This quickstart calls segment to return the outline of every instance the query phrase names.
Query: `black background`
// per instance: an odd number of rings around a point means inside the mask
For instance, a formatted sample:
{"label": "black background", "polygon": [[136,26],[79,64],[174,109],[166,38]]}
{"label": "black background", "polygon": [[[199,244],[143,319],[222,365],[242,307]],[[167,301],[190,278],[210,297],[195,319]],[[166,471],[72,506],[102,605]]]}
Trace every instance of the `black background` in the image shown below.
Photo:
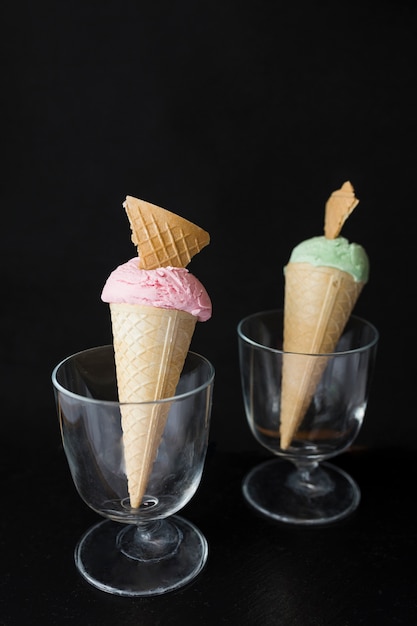
{"label": "black background", "polygon": [[[371,259],[371,276],[355,311],[375,323],[381,334],[378,366],[367,420],[358,441],[368,445],[414,445],[417,440],[417,422],[414,415],[415,225],[417,14],[413,3],[383,1],[376,3],[202,1],[150,2],[99,0],[2,3],[2,171],[1,202],[3,221],[1,240],[1,400],[4,416],[2,436],[14,446],[38,446],[45,455],[58,438],[49,376],[55,363],[73,352],[112,341],[108,309],[99,296],[109,271],[136,254],[122,202],[127,194],[151,201],[191,219],[211,233],[211,244],[192,260],[189,268],[206,285],[213,302],[213,318],[197,327],[191,347],[211,358],[217,373],[211,437],[222,450],[237,450],[254,446],[243,416],[238,377],[236,326],[241,317],[258,310],[283,304],[283,268],[295,243],[323,232],[324,202],[345,180],[351,180],[360,203],[341,233],[365,246]],[[43,407],[42,421],[31,419],[37,408]]]}
{"label": "black background", "polygon": [[[414,607],[412,583],[400,558],[412,558],[398,543],[406,521],[398,521],[386,532],[383,501],[388,488],[391,515],[407,518],[408,488],[398,492],[404,472],[411,488],[414,463],[401,459],[417,448],[417,421],[415,415],[415,291],[417,51],[417,10],[414,2],[395,1],[327,2],[211,1],[47,0],[8,2],[0,6],[2,164],[0,198],[2,220],[0,253],[1,317],[1,464],[5,479],[2,505],[10,520],[1,536],[14,567],[7,569],[9,608],[4,615],[28,615],[30,592],[45,613],[51,605],[50,624],[79,616],[89,606],[100,607],[101,619],[112,600],[81,587],[69,554],[74,541],[92,519],[73,489],[63,457],[51,383],[51,370],[61,359],[78,350],[111,342],[110,312],[99,296],[109,272],[136,254],[122,202],[127,194],[137,196],[185,216],[210,232],[211,242],[188,267],[205,285],[213,301],[213,319],[197,326],[191,347],[212,360],[216,373],[210,445],[232,476],[229,500],[215,511],[209,505],[221,476],[211,455],[201,511],[194,516],[213,544],[212,567],[216,568],[220,544],[232,560],[253,531],[261,543],[266,527],[253,524],[230,495],[239,489],[240,471],[252,461],[236,461],[240,454],[261,453],[246,424],[240,392],[236,323],[246,314],[283,305],[283,268],[295,243],[323,232],[324,205],[331,192],[350,179],[360,202],[341,233],[366,247],[371,261],[371,276],[354,311],[377,325],[381,338],[367,416],[356,447],[373,449],[377,456],[356,468],[365,490],[362,514],[369,522],[359,543],[355,524],[335,536],[358,600],[349,605],[351,621],[323,619],[310,624],[393,623],[405,601]],[[53,589],[48,597],[34,585],[40,553],[35,538],[43,537],[45,521],[56,514],[55,533],[41,549],[57,578],[55,588],[45,568],[37,585]],[[223,623],[216,581],[222,565],[194,589],[207,604],[206,590],[217,623]],[[214,530],[219,510],[230,522],[233,505],[243,524],[231,544]],[[372,595],[360,595],[363,583],[359,554],[376,534],[381,537],[379,552],[369,552],[363,576],[373,579]],[[278,623],[269,599],[265,610],[271,618],[258,622],[256,600],[249,624]],[[348,532],[358,553],[357,567],[342,550]],[[262,567],[239,584],[257,594],[256,576],[267,576]],[[332,587],[335,611],[343,586],[342,569]],[[301,603],[286,623],[306,625]],[[329,534],[317,544],[304,537],[303,549],[326,546]],[[386,623],[378,599],[388,603],[394,606]],[[25,533],[26,548],[8,539],[12,527],[16,538]],[[36,527],[28,523],[37,510],[45,517]],[[30,580],[23,604],[18,581]],[[155,607],[149,602],[149,623],[158,624]],[[321,605],[314,588],[307,610]],[[280,598],[268,571],[270,598]],[[60,547],[65,531],[64,568],[60,571]],[[245,611],[232,599],[235,615],[244,620]],[[281,541],[270,526],[267,542]],[[367,605],[371,621],[361,621],[363,606]],[[171,605],[167,602],[166,617],[170,624]],[[259,560],[269,551],[261,544]],[[54,493],[61,494],[54,513]],[[58,458],[62,473],[54,475]],[[26,554],[22,565],[15,555]]]}
{"label": "black background", "polygon": [[[322,232],[325,200],[346,180],[351,180],[360,202],[341,233],[365,246],[371,259],[371,277],[355,310],[375,324],[381,332],[379,359],[367,421],[360,436],[365,444],[415,445],[417,437],[414,403],[415,278],[415,187],[417,16],[413,3],[389,2],[351,4],[246,2],[136,2],[132,1],[36,2],[2,3],[3,142],[1,266],[1,400],[4,416],[2,436],[12,445],[39,446],[44,454],[57,438],[50,374],[55,363],[73,352],[112,341],[108,309],[99,296],[109,271],[136,254],[122,202],[127,193],[154,202],[195,222],[210,232],[211,244],[192,260],[189,268],[205,284],[214,304],[212,320],[198,325],[191,346],[212,360],[217,373],[211,437],[222,450],[254,446],[242,412],[238,375],[236,325],[241,317],[258,310],[283,304],[283,268],[295,243]],[[32,419],[35,409],[44,408],[42,421]]]}

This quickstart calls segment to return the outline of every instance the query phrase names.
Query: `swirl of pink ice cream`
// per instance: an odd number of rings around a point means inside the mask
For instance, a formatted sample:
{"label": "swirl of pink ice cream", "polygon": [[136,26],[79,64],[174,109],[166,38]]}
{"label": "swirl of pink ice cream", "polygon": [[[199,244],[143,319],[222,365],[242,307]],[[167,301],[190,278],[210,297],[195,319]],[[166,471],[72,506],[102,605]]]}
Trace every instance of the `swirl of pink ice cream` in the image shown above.
{"label": "swirl of pink ice cream", "polygon": [[212,315],[212,306],[210,298],[206,290],[199,280],[185,268],[166,267],[150,270],[140,269],[138,265],[138,256],[117,267],[111,274],[104,285],[101,298],[106,303],[122,303],[152,306],[158,308],[174,309],[188,312],[197,317],[198,321],[207,321]]}

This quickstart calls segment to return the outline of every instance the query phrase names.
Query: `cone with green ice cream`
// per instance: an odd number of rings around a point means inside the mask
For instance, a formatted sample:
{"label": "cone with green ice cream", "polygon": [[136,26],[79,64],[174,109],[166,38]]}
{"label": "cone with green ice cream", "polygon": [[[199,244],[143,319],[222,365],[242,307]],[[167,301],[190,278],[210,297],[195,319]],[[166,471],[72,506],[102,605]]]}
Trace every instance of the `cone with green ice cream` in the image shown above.
{"label": "cone with green ice cream", "polygon": [[[294,248],[285,269],[284,332],[284,353],[282,376],[280,424],[280,447],[285,450],[289,447],[307,411],[327,363],[327,357],[313,357],[309,355],[326,354],[333,352],[369,275],[369,260],[363,247],[340,236],[340,232],[345,221],[359,202],[355,196],[351,183],[347,180],[340,189],[332,193],[326,204],[324,236],[314,237],[302,242]],[[286,353],[297,353],[296,357]]]}

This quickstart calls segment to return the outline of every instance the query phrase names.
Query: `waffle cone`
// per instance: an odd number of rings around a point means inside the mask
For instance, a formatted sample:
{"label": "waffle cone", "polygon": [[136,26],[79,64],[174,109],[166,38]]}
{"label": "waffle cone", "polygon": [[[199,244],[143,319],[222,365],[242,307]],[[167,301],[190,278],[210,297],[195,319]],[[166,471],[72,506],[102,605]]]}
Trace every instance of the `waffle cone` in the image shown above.
{"label": "waffle cone", "polygon": [[191,222],[167,210],[142,200],[127,195],[123,206],[128,216],[132,232],[132,241],[137,247],[139,259],[139,268],[148,270],[166,266],[181,267],[186,267],[193,256],[209,243],[210,237],[208,233]]}
{"label": "waffle cone", "polygon": [[[119,402],[124,403],[146,402],[173,396],[179,379],[194,331],[197,318],[189,313],[181,311],[164,309],[148,306],[111,303],[110,307],[111,313]],[[121,414],[126,471],[131,507],[138,507],[143,498],[165,425],[170,406],[169,402],[160,404],[122,405]]]}
{"label": "waffle cone", "polygon": [[330,267],[315,267],[307,263],[289,263],[286,268],[285,277],[284,341],[283,348],[285,352],[300,353],[304,354],[285,354],[283,359],[281,405],[280,445],[282,449],[288,448],[308,408],[315,390],[327,363],[327,358],[312,357],[308,354],[323,354],[333,352],[355,305],[364,283],[355,281],[350,274]]}

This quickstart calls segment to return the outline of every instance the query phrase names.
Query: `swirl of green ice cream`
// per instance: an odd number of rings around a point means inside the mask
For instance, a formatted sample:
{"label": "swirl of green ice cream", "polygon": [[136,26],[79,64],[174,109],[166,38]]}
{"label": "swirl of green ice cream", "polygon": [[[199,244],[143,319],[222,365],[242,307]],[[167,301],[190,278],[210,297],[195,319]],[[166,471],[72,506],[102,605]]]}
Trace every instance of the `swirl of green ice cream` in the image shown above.
{"label": "swirl of green ice cream", "polygon": [[355,243],[351,243],[345,238],[340,236],[333,239],[326,238],[325,236],[317,236],[306,240],[297,245],[292,251],[289,262],[294,263],[309,263],[315,266],[329,266],[346,272],[352,275],[355,281],[367,283],[369,276],[369,260],[367,254],[362,246]]}

